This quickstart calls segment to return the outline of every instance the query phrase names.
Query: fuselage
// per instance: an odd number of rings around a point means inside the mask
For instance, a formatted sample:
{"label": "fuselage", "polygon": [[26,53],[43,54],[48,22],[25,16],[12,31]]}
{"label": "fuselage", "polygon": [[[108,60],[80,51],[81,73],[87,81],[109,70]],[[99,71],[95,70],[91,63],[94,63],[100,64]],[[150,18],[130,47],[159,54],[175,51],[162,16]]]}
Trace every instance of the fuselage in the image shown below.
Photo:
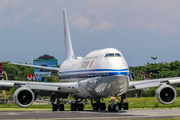
{"label": "fuselage", "polygon": [[74,82],[76,81],[80,83],[85,88],[83,92],[86,92],[86,97],[107,97],[112,94],[120,95],[126,92],[127,91],[127,87],[129,84],[129,76],[128,78],[129,72],[128,65],[121,52],[116,49],[112,48],[105,48],[107,49],[102,49],[93,51],[88,54],[83,58],[81,58],[73,60],[67,60],[62,63],[59,72],[60,81],[63,82]]}

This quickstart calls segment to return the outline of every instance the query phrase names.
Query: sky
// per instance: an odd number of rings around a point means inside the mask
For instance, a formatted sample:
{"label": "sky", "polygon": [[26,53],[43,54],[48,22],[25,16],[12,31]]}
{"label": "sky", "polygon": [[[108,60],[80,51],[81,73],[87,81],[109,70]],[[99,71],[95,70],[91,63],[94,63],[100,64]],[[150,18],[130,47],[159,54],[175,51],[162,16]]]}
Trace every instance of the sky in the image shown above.
{"label": "sky", "polygon": [[180,60],[180,56],[179,52],[180,46],[180,0],[104,0],[0,0],[0,61],[8,61],[16,63],[33,63],[33,59],[36,59],[40,56],[47,54],[55,57],[61,65],[65,58],[64,43],[63,20],[62,9],[66,8],[72,41],[75,57],[79,56],[83,57],[93,50],[107,48],[116,48],[123,54],[129,66],[135,66],[144,65],[148,62],[152,63],[155,61],[150,58],[152,57],[157,57],[156,62],[171,62],[176,60]]}

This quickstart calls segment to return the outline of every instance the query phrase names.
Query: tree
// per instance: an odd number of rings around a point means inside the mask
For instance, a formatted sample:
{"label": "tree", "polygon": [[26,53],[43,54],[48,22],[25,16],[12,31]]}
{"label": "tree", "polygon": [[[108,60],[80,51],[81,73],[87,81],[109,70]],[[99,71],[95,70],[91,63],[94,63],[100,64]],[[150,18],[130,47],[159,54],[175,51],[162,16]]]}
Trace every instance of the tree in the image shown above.
{"label": "tree", "polygon": [[[147,77],[151,79],[160,78],[175,77],[180,76],[180,61],[176,60],[176,61],[169,63],[164,62],[158,63],[149,63],[149,62],[143,66],[129,67],[130,71],[130,73],[139,73],[139,74],[143,73],[152,74]],[[140,78],[136,77],[135,76],[136,80],[140,80]]]}
{"label": "tree", "polygon": [[26,81],[27,79],[27,74],[32,74],[33,72],[33,68],[29,67],[21,66],[10,64],[9,65],[9,61],[7,62],[3,62],[3,72],[4,70],[7,74],[9,80],[17,80]]}

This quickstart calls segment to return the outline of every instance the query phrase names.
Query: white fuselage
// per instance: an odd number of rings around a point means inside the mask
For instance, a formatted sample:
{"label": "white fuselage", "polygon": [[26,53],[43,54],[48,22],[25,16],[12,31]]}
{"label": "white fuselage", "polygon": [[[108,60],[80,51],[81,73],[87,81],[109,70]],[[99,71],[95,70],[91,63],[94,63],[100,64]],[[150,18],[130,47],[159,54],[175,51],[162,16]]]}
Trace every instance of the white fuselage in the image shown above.
{"label": "white fuselage", "polygon": [[72,82],[76,82],[74,81],[80,82],[77,84],[81,84],[81,88],[79,86],[79,89],[81,89],[80,93],[78,96],[83,97],[107,97],[110,95],[120,95],[126,92],[129,82],[129,76],[128,78],[129,72],[128,65],[121,52],[116,49],[112,48],[105,48],[107,49],[96,50],[91,52],[83,58],[78,59],[74,60],[67,60],[63,62],[60,68],[59,73],[60,81],[63,82],[67,81]]}

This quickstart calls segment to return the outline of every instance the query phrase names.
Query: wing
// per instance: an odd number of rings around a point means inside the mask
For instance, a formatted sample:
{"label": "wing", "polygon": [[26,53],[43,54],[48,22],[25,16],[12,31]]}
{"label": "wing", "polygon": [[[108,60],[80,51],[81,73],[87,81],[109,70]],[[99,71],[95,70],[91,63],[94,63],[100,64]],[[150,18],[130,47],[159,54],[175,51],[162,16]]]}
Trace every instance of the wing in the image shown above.
{"label": "wing", "polygon": [[162,84],[166,84],[164,83],[171,85],[176,85],[180,84],[180,77],[172,77],[174,78],[169,78],[155,79],[149,80],[137,81],[133,81],[129,82],[129,86],[128,91],[131,91],[144,89],[153,87],[157,87],[161,85]]}
{"label": "wing", "polygon": [[77,82],[67,83],[49,83],[39,82],[15,81],[8,81],[0,80],[0,89],[5,89],[7,90],[14,86],[20,87],[14,92],[13,97],[13,99],[16,104],[21,107],[27,107],[31,105],[37,97],[39,95],[46,96],[50,96],[50,101],[53,105],[55,101],[55,100],[61,98],[65,99],[70,95],[68,94],[78,93],[78,84]]}
{"label": "wing", "polygon": [[11,64],[18,65],[30,67],[41,69],[43,69],[53,71],[59,71],[59,68],[52,67],[48,67],[35,65],[22,64],[14,63],[8,63]]}
{"label": "wing", "polygon": [[42,95],[47,96],[51,95],[52,92],[58,92],[56,91],[63,93],[77,93],[78,91],[78,84],[77,82],[65,83],[52,83],[38,82],[22,81],[8,81],[0,80],[0,89],[7,90],[15,86],[22,87],[26,87],[32,90],[33,91],[37,91],[38,93],[38,95]]}

